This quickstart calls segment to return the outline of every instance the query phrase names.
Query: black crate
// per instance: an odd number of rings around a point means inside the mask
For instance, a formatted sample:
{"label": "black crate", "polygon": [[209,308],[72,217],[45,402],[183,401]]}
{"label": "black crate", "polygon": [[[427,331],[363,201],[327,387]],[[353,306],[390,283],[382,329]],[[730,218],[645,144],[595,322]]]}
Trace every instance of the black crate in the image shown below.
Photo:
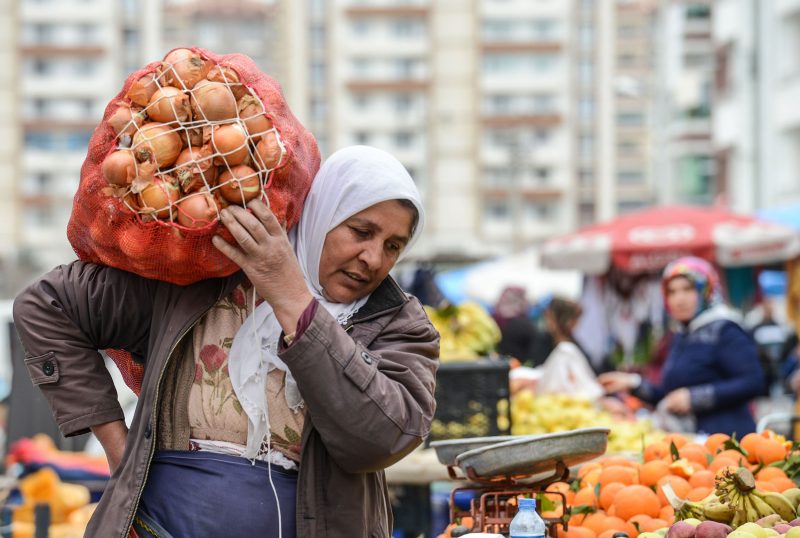
{"label": "black crate", "polygon": [[442,363],[438,371],[435,395],[437,407],[429,441],[458,438],[510,435],[509,375],[509,364],[503,360],[482,359],[477,361]]}

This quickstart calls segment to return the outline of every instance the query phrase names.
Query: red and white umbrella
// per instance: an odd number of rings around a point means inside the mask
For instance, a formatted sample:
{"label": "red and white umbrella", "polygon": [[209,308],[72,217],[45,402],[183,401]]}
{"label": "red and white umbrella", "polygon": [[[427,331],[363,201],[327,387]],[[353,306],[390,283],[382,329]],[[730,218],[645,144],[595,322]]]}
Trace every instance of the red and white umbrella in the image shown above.
{"label": "red and white umbrella", "polygon": [[789,228],[716,208],[680,206],[667,206],[648,209],[625,215],[613,220],[588,227],[571,234],[549,240],[542,249],[542,265],[547,268],[579,270],[587,274],[603,274],[612,267],[634,273],[658,271],[676,258],[687,255],[697,256],[724,267],[759,265],[785,261],[800,254],[800,234]]}

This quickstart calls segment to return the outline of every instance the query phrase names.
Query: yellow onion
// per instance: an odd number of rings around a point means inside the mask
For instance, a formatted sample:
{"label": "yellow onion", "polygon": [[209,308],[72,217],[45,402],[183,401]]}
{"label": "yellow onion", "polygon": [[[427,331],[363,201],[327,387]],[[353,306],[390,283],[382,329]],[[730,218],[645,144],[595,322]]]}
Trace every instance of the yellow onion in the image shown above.
{"label": "yellow onion", "polygon": [[213,166],[212,149],[209,145],[199,147],[193,147],[184,149],[179,156],[175,164],[176,169],[175,174],[179,184],[184,193],[189,193],[197,190],[207,185],[213,188],[218,172],[217,166]]}
{"label": "yellow onion", "polygon": [[245,130],[240,124],[236,123],[221,126],[213,129],[211,137],[211,146],[217,154],[214,159],[215,164],[222,165],[226,164],[231,167],[244,163],[249,156],[248,138]]}
{"label": "yellow onion", "polygon": [[179,202],[177,209],[177,217],[179,224],[188,228],[202,228],[214,222],[218,216],[218,207],[214,197],[207,192],[200,192],[188,196]]}
{"label": "yellow onion", "polygon": [[219,82],[227,85],[234,95],[237,101],[241,99],[244,95],[249,95],[249,90],[241,83],[241,79],[236,71],[229,67],[218,64],[210,69],[206,77],[209,80],[215,82]]}
{"label": "yellow onion", "polygon": [[141,108],[132,106],[120,101],[119,105],[107,120],[108,123],[112,128],[117,136],[122,134],[133,135],[139,126],[141,126],[145,118]]}
{"label": "yellow onion", "polygon": [[170,86],[166,86],[156,91],[152,96],[146,110],[148,117],[154,121],[163,123],[180,122],[185,122],[191,119],[192,112],[188,95],[176,87]]}
{"label": "yellow onion", "polygon": [[244,123],[247,132],[255,144],[262,135],[271,129],[273,125],[271,120],[266,116],[264,107],[260,99],[252,95],[246,95],[239,100],[238,105],[240,118]]}
{"label": "yellow onion", "polygon": [[254,158],[256,165],[260,167],[262,171],[267,171],[276,168],[281,162],[283,151],[275,131],[272,131],[262,136],[261,140],[257,144]]}
{"label": "yellow onion", "polygon": [[219,191],[222,197],[230,202],[244,205],[249,201],[257,197],[261,191],[261,185],[258,173],[252,168],[246,165],[240,165],[228,170],[223,171],[219,179]]}
{"label": "yellow onion", "polygon": [[139,200],[141,211],[146,215],[156,219],[171,219],[174,214],[171,206],[177,203],[180,196],[180,190],[174,182],[174,179],[167,175],[155,178],[153,181],[143,188],[139,194]]}
{"label": "yellow onion", "polygon": [[163,75],[162,80],[167,85],[188,90],[192,89],[198,82],[206,77],[210,66],[200,55],[189,49],[182,48],[174,50],[165,56],[163,63]]}
{"label": "yellow onion", "polygon": [[150,160],[154,161],[159,168],[168,167],[175,162],[182,149],[182,143],[178,134],[168,125],[156,122],[144,124],[138,132],[133,136],[133,150],[138,161],[142,162]]}
{"label": "yellow onion", "polygon": [[201,120],[216,121],[232,119],[236,117],[237,109],[236,99],[231,91],[225,84],[206,80],[201,80],[194,88],[191,92],[191,103],[195,120]]}
{"label": "yellow onion", "polygon": [[158,73],[149,73],[136,80],[129,88],[125,96],[128,99],[134,104],[143,107],[147,106],[153,94],[158,90],[159,86],[157,79]]}
{"label": "yellow onion", "polygon": [[101,165],[101,171],[109,184],[121,187],[130,185],[137,175],[137,164],[132,151],[123,149],[115,151],[107,156],[103,161]]}
{"label": "yellow onion", "polygon": [[198,148],[209,143],[211,138],[211,132],[212,130],[210,125],[199,127],[184,128],[179,131],[179,135],[181,138],[183,147],[193,147]]}

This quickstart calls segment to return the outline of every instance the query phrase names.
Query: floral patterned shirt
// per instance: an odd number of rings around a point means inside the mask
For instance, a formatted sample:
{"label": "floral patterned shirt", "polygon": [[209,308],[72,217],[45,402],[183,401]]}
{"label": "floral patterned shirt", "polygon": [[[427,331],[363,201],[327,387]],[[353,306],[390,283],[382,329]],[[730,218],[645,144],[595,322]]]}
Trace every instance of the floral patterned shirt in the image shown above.
{"label": "floral patterned shirt", "polygon": [[[191,439],[229,442],[244,446],[247,442],[247,418],[233,390],[228,369],[228,357],[234,336],[252,310],[252,285],[246,281],[208,311],[192,331],[192,344],[186,347],[187,359],[195,363],[195,377],[190,391],[188,411]],[[267,386],[272,447],[293,461],[300,462],[301,436],[305,419],[305,409],[295,412],[290,409],[285,399],[285,373],[276,369],[269,372]],[[256,307],[264,300],[257,298]]]}

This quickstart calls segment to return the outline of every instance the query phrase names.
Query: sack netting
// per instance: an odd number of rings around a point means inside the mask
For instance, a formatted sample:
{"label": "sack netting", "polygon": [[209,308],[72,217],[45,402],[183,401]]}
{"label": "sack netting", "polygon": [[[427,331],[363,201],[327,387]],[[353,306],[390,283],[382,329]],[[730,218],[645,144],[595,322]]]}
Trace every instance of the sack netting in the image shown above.
{"label": "sack netting", "polygon": [[[298,222],[303,204],[321,160],[315,139],[292,114],[276,81],[261,71],[249,57],[241,54],[218,55],[198,47],[171,51],[163,61],[153,62],[128,77],[118,95],[110,102],[91,139],[67,229],[68,238],[79,259],[122,269],[148,278],[186,285],[208,278],[228,276],[240,269],[213,246],[210,240],[216,233],[233,242],[227,230],[219,223],[219,209],[231,204],[244,205],[256,196],[267,202],[278,220],[290,228]],[[139,395],[144,367],[122,350],[106,350],[121,372],[126,384]]]}

